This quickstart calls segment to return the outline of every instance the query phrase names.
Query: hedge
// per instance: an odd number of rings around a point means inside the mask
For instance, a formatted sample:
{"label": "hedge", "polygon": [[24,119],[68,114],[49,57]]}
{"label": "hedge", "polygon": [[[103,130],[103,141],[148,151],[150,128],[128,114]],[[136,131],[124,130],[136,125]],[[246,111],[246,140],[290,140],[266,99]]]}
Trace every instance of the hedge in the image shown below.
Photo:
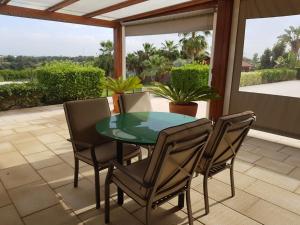
{"label": "hedge", "polygon": [[69,62],[55,62],[41,67],[36,70],[37,78],[38,83],[43,87],[45,92],[43,101],[48,104],[62,103],[65,101],[91,98],[100,97],[102,93],[102,84],[104,77],[105,72],[101,69],[95,67],[89,66],[83,66],[75,63]]}
{"label": "hedge", "polygon": [[30,69],[27,69],[23,70],[0,70],[0,81],[19,81],[30,80],[34,80],[36,76],[35,73],[35,71]]}
{"label": "hedge", "polygon": [[297,79],[297,71],[292,69],[281,68],[279,69],[271,69],[259,70],[251,72],[243,72],[241,73],[240,86],[246,86],[263,84],[284,81],[293,80]]}
{"label": "hedge", "polygon": [[0,85],[0,110],[6,110],[20,108],[37,106],[42,104],[41,101],[43,94],[43,92],[41,88],[35,83],[29,82],[31,83],[24,83],[12,84]]}
{"label": "hedge", "polygon": [[194,88],[195,87],[203,86],[207,86],[208,84],[209,72],[209,66],[207,65],[187,64],[186,65],[179,67],[173,67],[171,71],[171,82],[173,86],[179,89],[184,90],[190,90]]}

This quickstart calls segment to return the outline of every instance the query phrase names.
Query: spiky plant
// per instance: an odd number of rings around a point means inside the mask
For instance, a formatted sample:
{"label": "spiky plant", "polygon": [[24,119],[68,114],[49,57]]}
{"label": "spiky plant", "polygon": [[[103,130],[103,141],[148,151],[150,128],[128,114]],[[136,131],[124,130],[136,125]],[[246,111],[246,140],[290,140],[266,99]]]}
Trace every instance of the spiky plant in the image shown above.
{"label": "spiky plant", "polygon": [[132,77],[128,77],[127,79],[123,79],[123,77],[117,78],[119,79],[114,79],[110,77],[107,77],[104,82],[104,84],[103,86],[107,89],[112,91],[117,94],[121,94],[135,89],[141,88],[144,86],[141,84],[141,80],[138,77],[134,76]]}

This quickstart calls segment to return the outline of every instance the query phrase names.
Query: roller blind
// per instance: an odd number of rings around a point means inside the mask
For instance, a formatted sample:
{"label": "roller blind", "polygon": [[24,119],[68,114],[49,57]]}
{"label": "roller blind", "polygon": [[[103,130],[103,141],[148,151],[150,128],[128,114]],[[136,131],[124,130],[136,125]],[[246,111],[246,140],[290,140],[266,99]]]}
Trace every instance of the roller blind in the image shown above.
{"label": "roller blind", "polygon": [[197,31],[204,31],[213,29],[213,25],[214,9],[208,9],[210,10],[195,11],[191,13],[185,13],[168,16],[161,17],[150,19],[131,22],[122,24],[125,26],[125,36],[130,36],[151,35],[160,34],[177,33]]}

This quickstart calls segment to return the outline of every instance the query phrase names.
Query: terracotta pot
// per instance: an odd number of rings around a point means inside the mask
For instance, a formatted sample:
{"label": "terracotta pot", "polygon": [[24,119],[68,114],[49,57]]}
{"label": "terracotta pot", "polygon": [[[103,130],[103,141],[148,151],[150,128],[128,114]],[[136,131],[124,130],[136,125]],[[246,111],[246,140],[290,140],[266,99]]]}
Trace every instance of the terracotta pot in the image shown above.
{"label": "terracotta pot", "polygon": [[112,95],[113,103],[113,107],[114,105],[113,111],[114,113],[118,113],[120,112],[119,105],[119,100],[118,100],[120,95],[122,94],[119,93],[115,93]]}
{"label": "terracotta pot", "polygon": [[197,113],[198,105],[197,103],[192,102],[184,104],[176,104],[172,102],[169,102],[169,111],[172,113],[176,113],[191,116],[195,117]]}

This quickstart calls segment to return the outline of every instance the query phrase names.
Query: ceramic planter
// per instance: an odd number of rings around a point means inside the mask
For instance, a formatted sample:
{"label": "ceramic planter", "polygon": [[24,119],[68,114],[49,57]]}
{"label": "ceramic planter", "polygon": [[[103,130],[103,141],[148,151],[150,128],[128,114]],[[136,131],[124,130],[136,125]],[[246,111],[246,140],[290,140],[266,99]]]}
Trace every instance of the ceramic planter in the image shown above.
{"label": "ceramic planter", "polygon": [[197,103],[192,102],[184,104],[176,104],[172,102],[169,102],[169,111],[172,113],[176,113],[191,116],[195,117],[197,113],[198,105]]}

